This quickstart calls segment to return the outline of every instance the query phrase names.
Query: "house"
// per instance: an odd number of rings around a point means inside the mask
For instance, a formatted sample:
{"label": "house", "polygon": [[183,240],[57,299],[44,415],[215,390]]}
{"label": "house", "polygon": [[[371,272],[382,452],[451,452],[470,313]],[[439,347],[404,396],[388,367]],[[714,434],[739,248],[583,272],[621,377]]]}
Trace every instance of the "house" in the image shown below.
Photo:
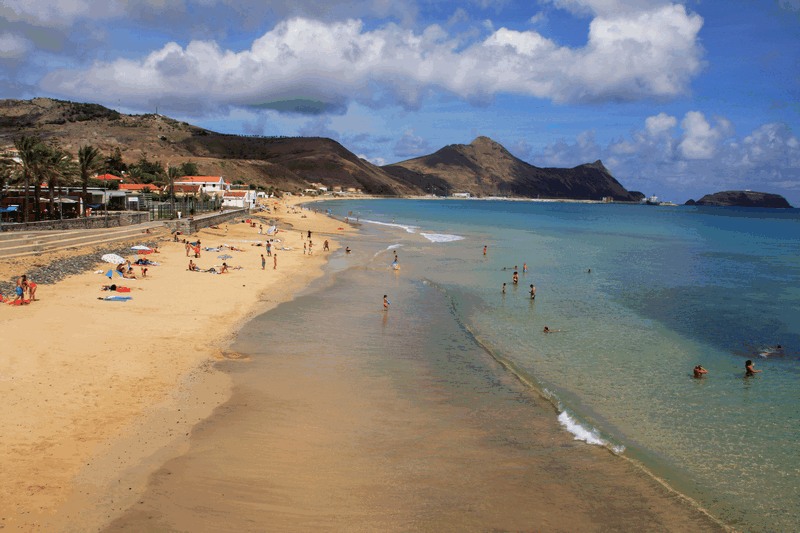
{"label": "house", "polygon": [[152,192],[160,190],[158,186],[151,184],[119,184],[119,190],[125,191],[129,191],[133,193],[141,193]]}
{"label": "house", "polygon": [[196,186],[200,187],[199,192],[215,196],[222,196],[225,192],[230,190],[231,186],[229,182],[225,181],[223,177],[219,176],[184,176],[173,181],[175,185],[190,186]]}
{"label": "house", "polygon": [[451,197],[456,198],[471,198],[471,193],[467,192],[463,192],[465,193],[453,193],[452,192]]}
{"label": "house", "polygon": [[106,181],[118,181],[116,182],[121,183],[123,182],[123,178],[121,177],[109,174],[104,174],[94,177],[93,179],[101,180]]}
{"label": "house", "polygon": [[[203,194],[202,187],[201,185],[195,185],[179,184],[176,182],[174,186],[174,195],[177,197],[194,196],[198,196]],[[170,192],[170,186],[166,185],[163,190],[168,193]]]}
{"label": "house", "polygon": [[227,206],[241,209],[248,208],[254,208],[256,205],[256,191],[252,190],[247,190],[245,191],[226,191],[223,196],[223,206]]}

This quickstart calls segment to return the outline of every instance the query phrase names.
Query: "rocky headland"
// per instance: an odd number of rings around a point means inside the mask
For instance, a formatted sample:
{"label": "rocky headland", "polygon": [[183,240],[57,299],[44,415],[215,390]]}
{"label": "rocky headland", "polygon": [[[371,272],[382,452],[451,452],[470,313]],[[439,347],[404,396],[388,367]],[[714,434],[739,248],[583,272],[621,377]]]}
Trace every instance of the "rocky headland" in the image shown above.
{"label": "rocky headland", "polygon": [[713,206],[755,207],[766,208],[790,208],[792,207],[785,198],[780,195],[775,194],[745,190],[746,191],[725,191],[703,196],[699,201],[689,200],[684,205]]}

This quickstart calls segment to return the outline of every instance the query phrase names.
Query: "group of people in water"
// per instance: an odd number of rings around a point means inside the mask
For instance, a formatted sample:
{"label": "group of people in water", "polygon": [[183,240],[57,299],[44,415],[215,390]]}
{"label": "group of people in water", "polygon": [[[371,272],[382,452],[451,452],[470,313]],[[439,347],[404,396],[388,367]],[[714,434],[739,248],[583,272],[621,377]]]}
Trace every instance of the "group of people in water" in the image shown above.
{"label": "group of people in water", "polygon": [[[753,361],[748,359],[745,363],[745,376],[749,377],[761,372],[763,370],[755,370],[753,366]],[[709,372],[700,365],[696,365],[693,370],[693,377],[697,379],[701,379]]]}

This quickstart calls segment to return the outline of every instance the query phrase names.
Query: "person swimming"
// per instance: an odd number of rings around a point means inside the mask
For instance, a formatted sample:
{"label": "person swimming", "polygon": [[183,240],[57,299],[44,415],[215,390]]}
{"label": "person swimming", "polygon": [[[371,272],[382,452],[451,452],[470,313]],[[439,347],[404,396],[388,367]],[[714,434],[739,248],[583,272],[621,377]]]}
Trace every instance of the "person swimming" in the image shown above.
{"label": "person swimming", "polygon": [[708,373],[708,371],[704,369],[701,365],[698,365],[694,367],[693,373],[693,377],[698,379],[702,378],[704,374]]}
{"label": "person swimming", "polygon": [[763,372],[760,370],[754,370],[752,360],[747,360],[745,364],[746,372],[745,371],[745,376],[752,376],[756,373]]}

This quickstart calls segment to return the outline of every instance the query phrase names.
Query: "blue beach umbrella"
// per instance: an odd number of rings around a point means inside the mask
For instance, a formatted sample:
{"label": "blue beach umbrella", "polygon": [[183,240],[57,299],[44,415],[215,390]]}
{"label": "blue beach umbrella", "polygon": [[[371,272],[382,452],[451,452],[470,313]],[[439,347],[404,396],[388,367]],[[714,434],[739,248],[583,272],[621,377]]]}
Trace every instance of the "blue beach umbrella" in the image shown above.
{"label": "blue beach umbrella", "polygon": [[113,278],[113,275],[116,274],[121,278],[123,278],[123,274],[118,271],[113,269],[111,270],[110,270],[104,275],[110,278]]}

